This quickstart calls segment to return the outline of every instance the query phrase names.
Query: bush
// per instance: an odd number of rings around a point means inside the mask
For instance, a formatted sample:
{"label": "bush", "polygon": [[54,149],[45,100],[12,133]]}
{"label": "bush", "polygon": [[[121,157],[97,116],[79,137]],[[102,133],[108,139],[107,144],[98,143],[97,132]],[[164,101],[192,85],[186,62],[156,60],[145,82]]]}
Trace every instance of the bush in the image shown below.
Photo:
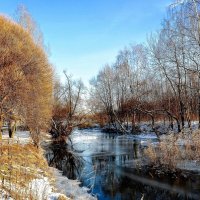
{"label": "bush", "polygon": [[157,166],[157,167],[161,166],[163,170],[173,170],[177,169],[179,163],[185,161],[200,161],[200,133],[199,131],[195,131],[191,133],[189,132],[183,132],[176,135],[172,133],[164,138],[162,138],[160,143],[156,146],[149,144],[149,146],[145,151],[145,156],[149,159],[150,165]]}

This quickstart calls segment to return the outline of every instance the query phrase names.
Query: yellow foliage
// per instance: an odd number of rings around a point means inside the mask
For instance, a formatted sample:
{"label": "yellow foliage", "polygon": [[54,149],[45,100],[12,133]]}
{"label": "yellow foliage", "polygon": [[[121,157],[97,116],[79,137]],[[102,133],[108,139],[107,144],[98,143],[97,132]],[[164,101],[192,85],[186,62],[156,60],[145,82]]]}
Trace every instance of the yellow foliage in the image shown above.
{"label": "yellow foliage", "polygon": [[33,134],[37,135],[41,128],[45,128],[48,123],[51,116],[52,104],[52,77],[53,75],[52,68],[42,47],[36,44],[28,31],[24,30],[21,26],[2,16],[0,16],[0,87],[0,122],[4,119],[9,119],[11,114],[15,114],[20,117],[28,126]]}

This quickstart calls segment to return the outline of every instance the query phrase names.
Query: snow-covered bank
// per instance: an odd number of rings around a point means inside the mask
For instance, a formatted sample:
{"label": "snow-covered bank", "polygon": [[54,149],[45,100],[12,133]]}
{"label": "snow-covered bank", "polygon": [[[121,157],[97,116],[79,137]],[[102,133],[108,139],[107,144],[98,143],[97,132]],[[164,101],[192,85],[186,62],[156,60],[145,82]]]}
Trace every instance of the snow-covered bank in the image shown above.
{"label": "snow-covered bank", "polygon": [[2,135],[2,141],[9,141],[11,143],[15,143],[19,142],[21,145],[24,144],[32,143],[32,141],[29,131],[16,131],[15,136],[14,134],[14,138],[9,138],[9,136],[8,131],[4,131]]}
{"label": "snow-covered bank", "polygon": [[35,199],[40,200],[45,200],[43,199],[50,200],[56,200],[60,198],[58,197],[62,197],[61,196],[67,200],[71,200],[62,194],[62,193],[55,192],[54,193],[55,189],[50,183],[47,177],[45,177],[38,179],[34,179],[34,180],[30,182],[29,186],[31,189],[31,194]]}
{"label": "snow-covered bank", "polygon": [[66,177],[62,175],[62,172],[54,168],[52,168],[56,181],[56,188],[57,188],[59,192],[63,193],[67,196],[72,198],[74,200],[96,200],[97,198],[88,193],[88,191],[89,189],[85,187],[80,187],[80,182],[76,180],[71,180]]}
{"label": "snow-covered bank", "polygon": [[200,173],[200,162],[195,160],[185,160],[183,161],[182,161],[177,164],[177,168],[182,169],[180,170],[184,170],[196,172]]}
{"label": "snow-covered bank", "polygon": [[[143,135],[150,135],[154,134],[155,135],[159,134],[160,135],[167,134],[170,132],[176,133],[178,132],[178,128],[177,123],[174,122],[173,125],[173,129],[170,123],[169,125],[169,122],[157,121],[154,124],[153,129],[152,126],[152,122],[150,121],[144,121],[142,122],[141,122],[136,125],[136,129],[133,133],[132,130],[132,124],[130,123],[126,124],[122,124],[125,128],[126,130],[127,131],[122,133],[124,134]],[[198,129],[199,123],[198,121],[191,121],[190,128],[188,122],[185,122],[184,129],[182,129],[182,131],[187,130],[193,130],[193,131]],[[123,132],[118,131],[117,131],[116,127],[112,126],[105,125],[101,130],[109,133],[109,130],[111,130],[111,133],[117,133],[119,134]],[[120,128],[121,127],[117,126],[118,130],[120,130]],[[156,130],[157,134],[155,134],[155,132]]]}
{"label": "snow-covered bank", "polygon": [[17,131],[14,138],[9,138],[7,131],[4,131],[2,139],[0,142],[0,183],[0,199],[5,200],[23,199],[44,200],[56,200],[61,198],[64,200],[70,199],[63,194],[55,192],[56,189],[52,182],[52,178],[51,171],[47,164],[46,160],[43,155],[43,151],[35,147],[34,146],[28,131]]}

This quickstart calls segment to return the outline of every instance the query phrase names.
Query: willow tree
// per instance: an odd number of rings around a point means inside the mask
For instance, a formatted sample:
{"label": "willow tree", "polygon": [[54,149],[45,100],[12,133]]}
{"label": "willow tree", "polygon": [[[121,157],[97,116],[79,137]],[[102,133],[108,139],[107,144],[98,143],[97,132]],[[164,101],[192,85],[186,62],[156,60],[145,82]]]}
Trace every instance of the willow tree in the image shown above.
{"label": "willow tree", "polygon": [[37,44],[35,42],[29,32],[16,23],[6,17],[0,16],[0,87],[0,131],[4,120],[10,121],[14,115],[21,119],[29,128],[32,134],[35,144],[38,144],[38,136],[41,129],[46,126],[51,116],[52,83],[52,68],[43,49]]}

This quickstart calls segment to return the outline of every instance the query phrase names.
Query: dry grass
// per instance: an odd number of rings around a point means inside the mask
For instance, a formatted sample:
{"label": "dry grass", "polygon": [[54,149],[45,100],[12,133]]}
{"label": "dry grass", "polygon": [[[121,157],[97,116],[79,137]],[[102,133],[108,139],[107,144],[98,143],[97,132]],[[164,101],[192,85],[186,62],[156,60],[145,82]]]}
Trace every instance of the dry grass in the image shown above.
{"label": "dry grass", "polygon": [[57,200],[70,200],[70,199],[66,197],[66,196],[61,194],[61,196],[60,194]]}
{"label": "dry grass", "polygon": [[177,168],[177,164],[181,162],[182,161],[200,161],[200,133],[199,131],[196,131],[188,133],[190,132],[185,133],[183,132],[177,135],[173,134],[171,134],[161,141],[158,146],[149,145],[149,146],[145,152],[145,155],[149,158],[150,162],[153,166],[157,166],[157,167],[162,166],[167,167],[165,168],[169,170],[169,169],[173,170]]}
{"label": "dry grass", "polygon": [[90,122],[85,122],[81,124],[78,126],[78,128],[83,129],[90,128],[94,125]]}
{"label": "dry grass", "polygon": [[29,183],[34,179],[44,177],[50,177],[51,175],[46,160],[44,159],[42,151],[31,144],[20,145],[19,143],[15,143],[9,144],[11,143],[5,141],[0,143],[0,164],[1,162],[0,169],[0,196],[2,190],[10,194],[13,199],[33,199],[35,198],[31,195]]}

